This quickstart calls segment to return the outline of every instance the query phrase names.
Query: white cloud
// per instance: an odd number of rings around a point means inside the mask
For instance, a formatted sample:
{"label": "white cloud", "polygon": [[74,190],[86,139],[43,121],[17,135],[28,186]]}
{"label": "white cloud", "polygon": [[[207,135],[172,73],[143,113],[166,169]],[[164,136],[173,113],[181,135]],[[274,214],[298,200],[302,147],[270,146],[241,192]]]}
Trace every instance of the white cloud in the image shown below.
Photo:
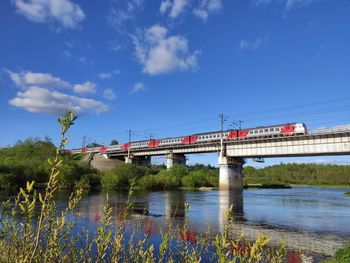
{"label": "white cloud", "polygon": [[241,40],[239,44],[239,49],[242,50],[256,50],[263,46],[266,46],[268,40],[268,36],[266,35],[263,37],[258,37],[256,40],[252,41],[245,40]]}
{"label": "white cloud", "polygon": [[74,92],[77,93],[95,93],[96,91],[96,84],[95,84],[91,82],[87,81],[81,84],[76,84],[72,87]]}
{"label": "white cloud", "polygon": [[102,72],[98,74],[98,77],[101,79],[110,79],[115,75],[116,75],[120,74],[120,71],[118,70],[114,70],[110,72]]}
{"label": "white cloud", "polygon": [[73,29],[77,27],[79,23],[85,19],[85,15],[83,11],[79,5],[74,3],[69,0],[14,0],[12,1],[16,8],[17,12],[23,15],[28,19],[34,22],[42,23],[55,21],[60,24],[64,27]]}
{"label": "white cloud", "polygon": [[185,11],[186,8],[189,4],[189,0],[164,0],[161,2],[160,9],[160,13],[163,14],[167,13],[169,10],[169,15],[171,18],[175,18]]}
{"label": "white cloud", "polygon": [[84,56],[80,57],[78,60],[80,63],[92,66],[94,65],[93,61],[88,58]]}
{"label": "white cloud", "polygon": [[146,90],[146,88],[144,84],[145,83],[139,82],[137,84],[136,82],[130,91],[130,94],[134,94],[138,92],[141,92]]}
{"label": "white cloud", "polygon": [[52,114],[59,115],[64,113],[67,109],[72,110],[75,114],[90,113],[100,114],[109,110],[109,106],[105,104],[96,100],[69,95],[55,91],[52,91],[45,88],[41,88],[36,86],[30,86],[26,91],[22,92],[18,92],[15,98],[9,101],[10,104],[16,107],[22,108],[30,112]]}
{"label": "white cloud", "polygon": [[184,37],[179,35],[173,36],[168,36],[168,31],[166,28],[159,25],[155,25],[144,31],[141,37],[137,37],[133,36],[133,41],[137,58],[143,67],[143,72],[152,75],[156,75],[170,72],[178,70],[182,70],[195,69],[197,66],[197,59],[198,51],[191,53],[189,52],[187,39]]}
{"label": "white cloud", "polygon": [[199,18],[205,21],[206,21],[209,15],[217,13],[221,11],[223,7],[222,5],[222,1],[220,0],[201,0],[201,1],[198,6],[193,10],[193,14]]}
{"label": "white cloud", "polygon": [[52,89],[59,88],[63,88],[70,89],[76,93],[96,93],[96,84],[89,81],[83,82],[85,83],[72,84],[59,78],[47,73],[36,73],[29,71],[23,71],[19,73],[13,72],[9,70],[5,70],[8,74],[10,78],[16,86],[21,88],[25,90],[32,86],[36,86],[38,87]]}
{"label": "white cloud", "polygon": [[308,6],[309,5],[312,3],[321,0],[253,0],[253,3],[257,6],[262,6],[267,5],[273,3],[281,4],[284,6],[284,10],[287,11],[288,11],[295,8]]}
{"label": "white cloud", "polygon": [[16,86],[24,88],[28,86],[35,85],[39,85],[43,87],[70,88],[71,84],[59,78],[55,77],[50,74],[46,73],[35,73],[28,71],[23,71],[19,73],[17,73],[7,70],[7,72],[9,76]]}
{"label": "white cloud", "polygon": [[285,9],[288,10],[290,10],[294,8],[306,6],[312,3],[312,2],[319,1],[317,0],[287,0],[285,5]]}
{"label": "white cloud", "polygon": [[35,73],[28,71],[24,71],[17,73],[7,70],[5,70],[15,85],[23,90],[22,92],[18,92],[15,98],[9,101],[10,104],[17,107],[23,108],[28,111],[52,114],[62,114],[68,109],[73,110],[76,114],[87,113],[96,113],[98,114],[109,110],[108,105],[93,99],[80,97],[59,92],[55,89],[64,88],[68,91],[78,93],[96,93],[96,84],[88,81],[78,84],[72,84],[59,78],[47,73]]}
{"label": "white cloud", "polygon": [[113,89],[105,89],[103,94],[104,98],[105,98],[111,101],[115,100],[117,98]]}
{"label": "white cloud", "polygon": [[133,20],[138,16],[134,15],[143,8],[143,4],[144,0],[131,0],[127,1],[120,1],[114,2],[118,5],[111,8],[111,9],[108,16],[108,20],[111,25],[118,31],[120,32],[124,32],[125,31],[126,23]]}

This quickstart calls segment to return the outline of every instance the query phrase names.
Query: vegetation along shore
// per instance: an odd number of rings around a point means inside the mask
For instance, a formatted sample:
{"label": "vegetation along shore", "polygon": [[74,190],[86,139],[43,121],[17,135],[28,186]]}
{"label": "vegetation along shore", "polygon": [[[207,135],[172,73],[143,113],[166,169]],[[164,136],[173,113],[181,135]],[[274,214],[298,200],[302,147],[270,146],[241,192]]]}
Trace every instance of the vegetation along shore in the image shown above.
{"label": "vegetation along shore", "polygon": [[[132,181],[136,188],[148,190],[165,190],[182,188],[218,187],[219,179],[218,167],[199,165],[185,166],[176,166],[168,172],[164,165],[155,165],[144,167],[127,164],[119,164],[110,170],[101,172],[93,168],[81,160],[83,155],[63,156],[64,160],[58,180],[60,189],[72,189],[79,186],[90,189],[114,189],[129,188]],[[280,164],[259,169],[248,166],[244,168],[244,182],[246,188],[287,188],[291,185],[308,185],[333,188],[350,188],[350,166],[344,165],[291,164]],[[35,180],[37,188],[44,187],[48,179],[50,171],[50,166],[47,162],[47,158],[52,158],[55,154],[56,147],[48,137],[43,140],[37,138],[19,141],[12,147],[0,150],[0,190],[12,190],[25,185],[25,182]]]}

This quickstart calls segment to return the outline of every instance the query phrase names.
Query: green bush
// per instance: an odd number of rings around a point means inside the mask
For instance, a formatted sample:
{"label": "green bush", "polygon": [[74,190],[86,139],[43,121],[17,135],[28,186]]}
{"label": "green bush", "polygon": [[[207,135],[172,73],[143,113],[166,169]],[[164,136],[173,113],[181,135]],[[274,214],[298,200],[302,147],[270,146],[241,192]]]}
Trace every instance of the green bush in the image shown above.
{"label": "green bush", "polygon": [[10,173],[0,173],[0,190],[9,190],[13,189],[16,184],[16,176],[14,174]]}
{"label": "green bush", "polygon": [[350,244],[347,244],[345,247],[338,250],[337,250],[335,254],[332,258],[332,259],[325,261],[325,263],[349,263],[350,261]]}
{"label": "green bush", "polygon": [[101,183],[102,187],[106,189],[127,188],[131,185],[131,182],[140,178],[146,174],[146,170],[145,168],[130,164],[118,164],[116,167],[111,170],[110,170],[103,172],[103,174],[101,178]]}
{"label": "green bush", "polygon": [[168,170],[163,169],[159,171],[160,172],[154,175],[148,175],[144,176],[138,180],[137,181],[136,183],[138,187],[149,190],[165,190],[174,189],[178,188],[182,186],[181,179],[188,174],[188,168],[179,165],[175,165],[172,169]]}
{"label": "green bush", "polygon": [[181,181],[182,181],[182,185],[186,187],[194,187],[211,186],[208,179],[208,174],[204,173],[206,172],[202,170],[198,170],[193,172],[183,177]]}
{"label": "green bush", "polygon": [[[48,180],[50,172],[50,165],[47,160],[55,155],[56,148],[47,137],[45,141],[35,138],[17,142],[13,147],[1,150],[0,153],[0,173],[2,174],[0,180],[1,184],[0,189],[13,189],[24,186],[27,181],[36,181],[36,186],[45,184]],[[86,163],[74,161],[72,157],[65,157],[61,170],[58,176],[59,188],[73,188],[78,181],[82,180],[84,175],[93,174],[97,174],[96,170],[92,168]]]}
{"label": "green bush", "polygon": [[[99,173],[94,169],[87,163],[83,162],[78,162],[71,160],[64,160],[64,162],[61,168],[61,170],[58,176],[59,187],[62,189],[71,189],[75,187],[78,182],[92,183],[93,181],[90,175]],[[99,186],[94,181],[94,185],[90,185],[88,186],[86,185],[82,188],[94,188]]]}
{"label": "green bush", "polygon": [[291,163],[289,164],[280,164],[258,169],[251,167],[245,167],[244,172],[244,182],[247,184],[263,184],[274,183],[279,184],[283,183],[288,184],[298,184],[321,185],[345,185],[350,186],[350,165],[328,165],[306,164],[301,164]]}
{"label": "green bush", "polygon": [[164,169],[158,173],[154,175],[149,175],[144,176],[137,181],[137,186],[144,189],[151,190],[164,190],[175,189],[183,186],[186,187],[193,187],[193,188],[205,186],[218,186],[219,181],[218,170],[202,166],[195,169],[194,170],[192,166],[188,167],[177,165],[168,171]]}

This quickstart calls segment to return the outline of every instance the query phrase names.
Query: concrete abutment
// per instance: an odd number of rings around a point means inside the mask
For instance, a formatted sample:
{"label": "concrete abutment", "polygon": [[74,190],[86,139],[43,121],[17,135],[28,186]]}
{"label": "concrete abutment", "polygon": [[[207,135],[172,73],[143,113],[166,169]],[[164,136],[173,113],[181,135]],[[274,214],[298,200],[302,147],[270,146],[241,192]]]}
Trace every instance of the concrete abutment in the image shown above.
{"label": "concrete abutment", "polygon": [[134,156],[130,157],[125,157],[125,163],[133,164],[141,166],[147,166],[151,165],[151,156]]}
{"label": "concrete abutment", "polygon": [[186,158],[184,154],[175,154],[171,152],[170,152],[166,154],[167,163],[167,168],[168,170],[172,168],[175,165],[186,165]]}
{"label": "concrete abutment", "polygon": [[243,169],[244,159],[242,158],[224,156],[220,155],[218,160],[219,166],[219,188],[222,190],[243,190]]}

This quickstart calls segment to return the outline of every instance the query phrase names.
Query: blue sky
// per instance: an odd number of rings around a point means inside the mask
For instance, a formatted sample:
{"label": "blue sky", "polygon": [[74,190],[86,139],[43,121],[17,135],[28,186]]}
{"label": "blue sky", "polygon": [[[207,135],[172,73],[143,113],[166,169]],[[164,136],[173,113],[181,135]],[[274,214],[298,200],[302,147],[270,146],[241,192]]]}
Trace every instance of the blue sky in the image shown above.
{"label": "blue sky", "polygon": [[[220,127],[218,114],[223,113],[227,116],[226,128],[231,121],[244,120],[243,127],[250,127],[290,122],[305,122],[309,129],[349,124],[350,102],[350,2],[346,0],[161,0],[157,1],[135,0],[111,0],[89,1],[57,0],[5,0],[0,3],[0,98],[1,135],[0,146],[11,145],[19,139],[50,136],[56,143],[58,139],[57,115],[68,107],[73,108],[80,117],[72,129],[70,147],[79,147],[85,134],[88,141],[108,144],[113,138],[125,143],[128,129],[133,130],[133,138],[139,140],[148,138],[151,134],[156,138],[216,130]],[[335,162],[343,163],[348,161],[348,157],[271,159],[263,165],[289,161]],[[216,163],[215,155],[189,156],[190,162]]]}

